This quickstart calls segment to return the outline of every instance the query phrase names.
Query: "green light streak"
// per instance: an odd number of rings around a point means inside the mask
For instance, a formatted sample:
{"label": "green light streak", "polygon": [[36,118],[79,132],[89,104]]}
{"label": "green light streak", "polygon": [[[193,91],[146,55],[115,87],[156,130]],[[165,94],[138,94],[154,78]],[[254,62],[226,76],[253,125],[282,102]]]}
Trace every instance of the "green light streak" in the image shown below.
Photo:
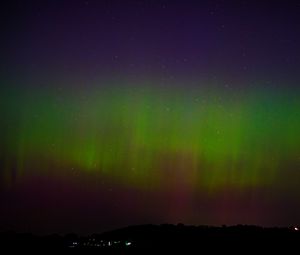
{"label": "green light streak", "polygon": [[[277,180],[277,174],[286,162],[299,163],[300,139],[298,133],[300,129],[300,109],[299,94],[279,91],[265,91],[258,89],[245,92],[214,89],[183,90],[179,88],[168,90],[142,84],[135,86],[92,88],[83,91],[79,89],[68,93],[42,89],[37,89],[32,93],[5,90],[2,94],[3,140],[1,151],[4,169],[3,174],[5,182],[10,182],[9,172],[16,167],[18,176],[26,175],[33,169],[32,165],[39,164],[39,171],[61,171],[67,167],[73,167],[82,171],[90,171],[114,178],[122,182],[142,187],[146,185],[153,187],[163,186],[167,172],[179,172],[196,190],[201,188],[209,190],[220,189],[225,186],[240,187],[247,187],[268,185]],[[61,169],[49,167],[49,162],[55,162]]]}

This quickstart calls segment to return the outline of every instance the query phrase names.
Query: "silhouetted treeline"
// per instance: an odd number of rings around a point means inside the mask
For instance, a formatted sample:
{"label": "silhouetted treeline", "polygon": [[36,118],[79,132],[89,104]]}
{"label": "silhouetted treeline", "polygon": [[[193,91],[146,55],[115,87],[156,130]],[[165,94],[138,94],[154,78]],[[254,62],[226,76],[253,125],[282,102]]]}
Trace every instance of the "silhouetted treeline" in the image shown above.
{"label": "silhouetted treeline", "polygon": [[289,251],[298,252],[300,243],[300,231],[296,228],[264,228],[256,226],[247,226],[243,225],[233,226],[212,227],[208,226],[186,226],[182,224],[175,225],[165,224],[163,225],[148,225],[132,226],[100,234],[95,234],[88,236],[78,236],[75,234],[70,234],[63,236],[58,235],[38,236],[31,234],[23,234],[11,232],[2,232],[0,235],[0,249],[7,251],[23,251],[30,250],[41,251],[82,252],[91,252],[131,254],[135,252],[150,253],[156,253],[164,251],[168,252],[199,252],[203,251],[234,252],[242,253],[253,252],[285,252]]}

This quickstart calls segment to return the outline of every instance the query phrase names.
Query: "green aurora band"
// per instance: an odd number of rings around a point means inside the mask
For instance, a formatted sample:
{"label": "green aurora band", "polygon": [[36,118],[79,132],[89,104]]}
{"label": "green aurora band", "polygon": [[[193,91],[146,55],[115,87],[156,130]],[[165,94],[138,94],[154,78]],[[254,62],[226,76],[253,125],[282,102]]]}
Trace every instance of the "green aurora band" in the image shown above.
{"label": "green aurora band", "polygon": [[84,87],[77,86],[72,92],[63,86],[23,89],[12,86],[1,92],[2,140],[1,144],[2,186],[9,188],[24,177],[36,174],[62,174],[72,170],[82,171],[141,189],[159,189],[173,181],[193,190],[217,191],[227,187],[240,189],[262,187],[271,187],[280,184],[285,171],[296,171],[300,164],[300,112],[299,91],[284,89],[261,89],[257,86],[252,89],[211,86],[183,89],[179,86],[168,88],[147,83],[124,83],[123,87],[118,84]]}

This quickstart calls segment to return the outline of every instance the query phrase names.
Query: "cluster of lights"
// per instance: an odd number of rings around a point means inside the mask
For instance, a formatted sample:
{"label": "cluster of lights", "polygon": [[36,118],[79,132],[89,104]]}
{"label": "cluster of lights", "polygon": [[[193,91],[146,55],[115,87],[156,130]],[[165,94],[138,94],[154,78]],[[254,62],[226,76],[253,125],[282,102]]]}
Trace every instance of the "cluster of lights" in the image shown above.
{"label": "cluster of lights", "polygon": [[[98,242],[94,239],[89,239],[88,242],[83,242],[83,246],[92,247],[105,247],[120,246],[124,245],[127,246],[131,246],[132,244],[132,242],[130,241],[111,241],[107,241],[101,240]],[[80,246],[80,243],[75,241],[68,247],[72,248],[76,248],[74,247]]]}

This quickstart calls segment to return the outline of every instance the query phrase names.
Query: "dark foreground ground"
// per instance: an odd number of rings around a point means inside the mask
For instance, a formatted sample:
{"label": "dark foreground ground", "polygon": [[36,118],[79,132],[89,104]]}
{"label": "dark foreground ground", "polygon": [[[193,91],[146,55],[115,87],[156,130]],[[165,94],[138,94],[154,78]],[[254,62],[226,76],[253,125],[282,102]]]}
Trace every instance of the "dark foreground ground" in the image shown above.
{"label": "dark foreground ground", "polygon": [[269,254],[275,252],[300,254],[300,231],[296,228],[263,228],[255,226],[207,227],[209,226],[185,226],[180,224],[178,225],[151,225],[133,226],[101,234],[94,234],[90,236],[80,237],[75,234],[70,234],[63,236],[57,235],[41,236],[37,236],[30,234],[18,234],[11,232],[2,232],[0,236],[0,253],[4,255],[3,251],[11,253],[14,252],[34,252],[43,253],[52,252],[85,254],[89,253],[98,254],[131,254],[136,253],[141,254],[182,253],[188,254],[215,253],[213,252],[223,253],[232,252],[241,254],[248,253],[265,253]]}

